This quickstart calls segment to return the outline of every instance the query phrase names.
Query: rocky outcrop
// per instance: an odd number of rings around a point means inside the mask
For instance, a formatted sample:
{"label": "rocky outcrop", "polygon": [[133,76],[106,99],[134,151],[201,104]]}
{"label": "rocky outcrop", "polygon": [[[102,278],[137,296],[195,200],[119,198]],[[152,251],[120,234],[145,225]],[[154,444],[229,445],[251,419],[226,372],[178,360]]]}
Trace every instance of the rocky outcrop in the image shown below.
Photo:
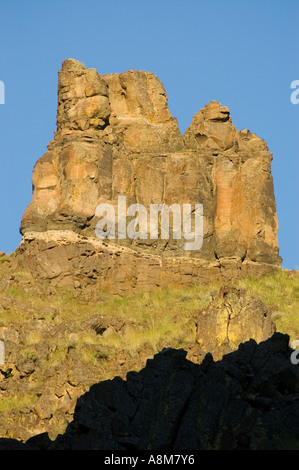
{"label": "rocky outcrop", "polygon": [[165,349],[146,362],[146,367],[139,372],[129,372],[125,381],[118,378],[93,385],[90,390],[78,399],[73,420],[64,434],[51,441],[46,434],[34,436],[24,444],[8,439],[0,439],[0,449],[71,450],[130,450],[173,451],[192,450],[275,450],[298,449],[299,437],[298,427],[299,411],[299,369],[289,360],[292,350],[288,347],[289,337],[276,332],[271,338],[258,344],[253,339],[241,344],[238,350],[224,356],[221,361],[215,362],[209,353],[200,365],[187,361],[185,350]]}
{"label": "rocky outcrop", "polygon": [[[183,348],[187,354],[186,358],[195,364],[201,364],[209,352],[217,361],[251,338],[258,343],[270,337],[275,329],[280,327],[279,319],[275,326],[272,318],[277,318],[278,306],[268,307],[258,298],[241,289],[223,287],[214,294],[211,287],[201,286],[191,289],[166,289],[162,292],[128,296],[120,299],[94,289],[66,288],[51,286],[45,281],[30,279],[25,270],[18,271],[13,255],[11,260],[4,258],[0,264],[0,344],[1,348],[0,361],[0,437],[11,437],[23,442],[38,434],[46,433],[52,441],[65,432],[67,426],[73,419],[76,402],[93,384],[120,376],[124,381],[129,371],[139,371],[145,367],[146,361],[164,348]],[[285,286],[285,304],[291,303],[296,289],[291,287],[294,273],[289,273],[279,281]],[[272,287],[279,280],[273,278]],[[293,330],[292,339],[297,337]]]}
{"label": "rocky outcrop", "polygon": [[259,343],[271,337],[275,330],[275,324],[272,318],[272,310],[262,302],[260,298],[249,295],[245,290],[227,286],[229,287],[222,287],[219,292],[214,293],[214,298],[207,308],[199,312],[196,318],[196,340],[202,350],[202,354],[211,353],[215,359],[219,360],[224,355],[236,350],[240,344],[252,339]]}
{"label": "rocky outcrop", "polygon": [[[43,277],[58,285],[90,284],[120,292],[176,283],[185,284],[211,279],[265,273],[280,265],[281,260],[278,254],[277,231],[278,227],[271,171],[272,156],[264,140],[246,130],[238,131],[232,123],[229,109],[214,101],[206,105],[193,119],[184,136],[181,133],[176,119],[171,116],[164,87],[153,73],[133,70],[119,74],[99,75],[96,70],[86,68],[79,62],[68,58],[59,73],[57,123],[57,129],[45,155],[36,162],[32,177],[33,189],[32,201],[26,209],[21,223],[22,243],[17,251],[19,262],[29,266],[33,274]],[[149,230],[150,206],[154,204],[168,206],[178,204],[182,223],[184,203],[194,212],[197,203],[203,205],[203,242],[198,249],[186,249],[185,230],[180,237],[176,235],[174,217],[170,219],[169,234],[163,235],[159,224],[156,234]],[[100,219],[97,213],[98,204],[111,205],[115,215],[115,237],[102,240],[97,239],[95,229]],[[140,214],[127,212],[126,227],[135,220],[134,237],[119,236],[122,222],[118,217],[121,212],[118,196],[126,197],[126,211],[133,204],[141,204],[146,210],[145,223]],[[146,223],[147,237],[141,238],[139,228]],[[196,229],[191,213],[192,230]]]}

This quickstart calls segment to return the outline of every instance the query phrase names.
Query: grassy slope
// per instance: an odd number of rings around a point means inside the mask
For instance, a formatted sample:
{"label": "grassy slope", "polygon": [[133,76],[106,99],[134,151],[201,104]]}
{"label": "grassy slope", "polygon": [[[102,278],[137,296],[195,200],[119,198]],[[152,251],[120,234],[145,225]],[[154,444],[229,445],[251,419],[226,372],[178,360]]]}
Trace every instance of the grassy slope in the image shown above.
{"label": "grassy slope", "polygon": [[[19,272],[10,277],[9,270],[9,258],[0,259],[0,275],[3,279],[13,277],[6,284],[0,285],[0,296],[11,299],[11,304],[1,312],[1,326],[14,323],[30,322],[39,312],[46,322],[54,323],[58,326],[68,322],[72,323],[74,342],[86,342],[95,340],[94,335],[85,331],[80,331],[80,325],[83,319],[87,319],[94,315],[101,315],[105,318],[116,318],[125,322],[126,326],[122,332],[126,334],[114,333],[112,328],[109,334],[102,336],[96,335],[97,339],[104,348],[125,348],[132,354],[145,345],[156,351],[167,343],[180,348],[193,339],[194,314],[208,305],[212,298],[211,294],[221,286],[218,282],[208,285],[197,285],[190,288],[164,288],[148,293],[138,293],[122,298],[110,296],[103,292],[99,292],[95,300],[88,301],[77,291],[54,288],[50,289],[42,283],[38,286],[33,286],[26,272]],[[245,279],[236,281],[234,285],[245,288],[248,292],[260,297],[265,304],[275,306],[275,322],[279,331],[289,334],[291,339],[299,339],[299,271],[292,271],[280,270],[276,274],[266,276],[260,279]],[[38,340],[38,334],[33,331],[28,340],[31,344]],[[53,311],[57,312],[53,320]],[[76,331],[77,320],[79,329]]]}
{"label": "grassy slope", "polygon": [[[53,367],[68,367],[69,350],[75,352],[81,365],[95,370],[102,380],[121,374],[121,366],[125,363],[124,369],[140,369],[143,359],[152,355],[167,346],[187,349],[195,340],[194,318],[199,311],[207,306],[212,298],[212,292],[219,289],[220,284],[202,285],[180,289],[166,288],[147,293],[137,293],[130,296],[118,298],[99,291],[93,300],[85,298],[80,291],[52,288],[41,282],[36,286],[25,271],[13,271],[10,257],[2,257],[0,261],[0,327],[7,327],[18,332],[17,360],[29,360],[38,362],[40,381],[43,382],[43,373]],[[299,338],[299,272],[280,270],[276,274],[257,279],[245,279],[236,281],[235,285],[244,288],[250,293],[258,296],[268,305],[274,306],[277,330],[289,334],[291,341]],[[31,392],[24,388],[23,395],[18,397],[11,393],[2,394],[1,400],[3,411],[32,400]],[[105,319],[107,325],[111,325],[103,335],[97,334],[95,330],[84,326],[92,317]],[[123,327],[119,329],[115,328],[115,318]]]}

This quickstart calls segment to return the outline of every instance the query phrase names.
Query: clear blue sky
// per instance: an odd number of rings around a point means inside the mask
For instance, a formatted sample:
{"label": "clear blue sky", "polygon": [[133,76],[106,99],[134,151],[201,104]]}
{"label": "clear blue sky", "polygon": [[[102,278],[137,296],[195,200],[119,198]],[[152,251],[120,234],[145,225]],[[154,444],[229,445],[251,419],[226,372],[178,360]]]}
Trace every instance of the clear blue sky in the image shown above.
{"label": "clear blue sky", "polygon": [[182,133],[190,125],[193,116],[211,100],[216,100],[230,108],[233,122],[239,130],[245,128],[265,139],[273,155],[272,170],[280,228],[278,234],[283,266],[289,269],[299,269],[298,179],[299,171],[299,106],[291,103],[291,82],[299,79],[299,0],[205,0],[87,0],[83,1],[73,0],[0,0],[0,80],[5,83],[5,104],[0,106],[1,137],[0,142],[1,171],[0,200],[1,221],[0,250],[10,253],[16,249],[20,242],[19,228],[22,215],[31,198],[31,177],[34,164],[46,151],[56,126],[57,74],[64,59],[74,58],[97,70],[101,74],[125,71],[131,69],[146,70],[156,73],[165,86],[172,115],[177,117]]}

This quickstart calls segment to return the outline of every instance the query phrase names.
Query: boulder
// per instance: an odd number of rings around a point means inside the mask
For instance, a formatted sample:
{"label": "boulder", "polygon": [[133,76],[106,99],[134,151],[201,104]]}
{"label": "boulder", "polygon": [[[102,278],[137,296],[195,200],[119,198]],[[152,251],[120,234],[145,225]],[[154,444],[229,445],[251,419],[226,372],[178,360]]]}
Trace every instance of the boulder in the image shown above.
{"label": "boulder", "polygon": [[214,294],[214,298],[207,308],[198,313],[196,317],[196,340],[202,350],[202,354],[211,353],[216,360],[221,359],[222,356],[237,349],[240,343],[253,339],[258,343],[267,339],[275,332],[275,324],[271,317],[272,313],[271,308],[265,305],[260,298],[249,295],[245,290],[229,286],[221,288],[218,292]]}

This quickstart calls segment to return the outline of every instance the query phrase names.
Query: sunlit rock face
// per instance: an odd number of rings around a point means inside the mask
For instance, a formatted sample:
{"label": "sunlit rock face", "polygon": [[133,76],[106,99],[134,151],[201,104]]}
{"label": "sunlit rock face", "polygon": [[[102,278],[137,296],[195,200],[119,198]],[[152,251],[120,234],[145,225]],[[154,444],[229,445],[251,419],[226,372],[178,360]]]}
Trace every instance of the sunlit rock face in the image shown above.
{"label": "sunlit rock face", "polygon": [[[132,70],[118,74],[99,75],[95,69],[88,69],[75,59],[65,60],[59,73],[58,93],[57,128],[45,154],[37,162],[32,175],[33,190],[32,199],[23,216],[21,224],[22,241],[17,253],[19,262],[28,265],[34,274],[46,278],[59,285],[88,284],[121,292],[172,284],[190,284],[220,278],[265,273],[280,265],[277,235],[278,225],[271,170],[272,157],[264,140],[246,130],[237,131],[232,122],[229,108],[213,101],[197,113],[183,136],[179,129],[177,119],[172,117],[168,107],[165,89],[159,79],[152,73]],[[203,239],[198,249],[187,249],[183,220],[183,205],[190,204],[191,232],[196,233],[194,210],[197,204],[202,205],[201,229]],[[114,238],[98,239],[95,229],[99,221],[97,206],[109,203],[115,214]],[[143,222],[139,213],[126,212],[126,226],[135,219],[136,237],[118,236],[120,205],[119,196],[125,197],[125,212],[131,205],[138,204],[146,208]],[[155,238],[150,231],[150,213],[152,205],[169,207],[169,237],[163,237],[159,227]],[[175,236],[173,212],[171,208],[174,203],[181,208],[181,237]],[[147,228],[146,237],[138,237],[138,222]]]}

